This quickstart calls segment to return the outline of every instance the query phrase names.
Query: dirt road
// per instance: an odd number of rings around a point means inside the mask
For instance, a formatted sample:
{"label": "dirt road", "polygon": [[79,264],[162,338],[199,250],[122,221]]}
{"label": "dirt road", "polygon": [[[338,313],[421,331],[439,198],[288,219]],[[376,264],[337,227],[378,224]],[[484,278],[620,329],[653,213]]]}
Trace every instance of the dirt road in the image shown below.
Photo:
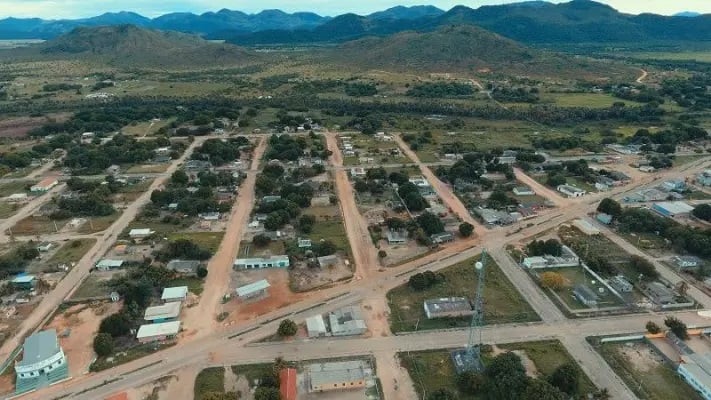
{"label": "dirt road", "polygon": [[384,399],[389,400],[410,400],[419,398],[415,390],[411,379],[408,372],[401,366],[398,357],[392,352],[379,352],[375,354],[377,372],[380,379],[382,392]]}
{"label": "dirt road", "polygon": [[[380,265],[377,255],[377,250],[372,242],[368,229],[367,223],[358,210],[352,186],[344,169],[333,169],[333,174],[340,207],[355,266],[355,280],[361,279],[368,276],[377,271]],[[332,152],[331,161],[332,166],[339,167],[343,165],[343,159],[334,133],[325,133],[328,149]]]}
{"label": "dirt road", "polygon": [[640,68],[641,74],[636,80],[636,83],[643,83],[643,81],[647,78],[648,74],[647,70],[641,69]]}
{"label": "dirt road", "polygon": [[422,163],[417,155],[402,139],[399,135],[393,135],[402,152],[414,162],[419,168],[422,174],[430,183],[442,201],[454,214],[458,216],[460,220],[467,222],[475,226],[475,232],[481,233],[485,231],[484,227],[472,217],[466,207],[461,201],[453,192],[450,187],[443,182],[431,171],[429,167]]}
{"label": "dirt road", "polygon": [[564,207],[573,203],[570,199],[562,197],[562,194],[558,193],[552,189],[540,183],[528,175],[518,168],[514,168],[514,172],[517,180],[531,188],[535,193],[548,199],[557,207]]}
{"label": "dirt road", "polygon": [[66,188],[66,184],[61,184],[56,186],[48,192],[31,200],[27,203],[10,217],[1,221],[0,224],[0,242],[7,242],[11,233],[11,228],[21,220],[32,215],[37,210],[45,204],[51,201],[54,195],[60,193]]}
{"label": "dirt road", "polygon": [[258,144],[253,152],[251,166],[246,178],[242,184],[234,204],[225,235],[217,251],[208,264],[208,274],[204,283],[204,290],[197,306],[187,309],[183,323],[183,327],[186,332],[185,336],[191,340],[214,331],[218,327],[217,310],[223,296],[228,293],[231,271],[236,257],[238,253],[241,239],[254,205],[255,198],[254,192],[255,184],[260,162],[266,148],[267,142],[266,138],[260,138]]}

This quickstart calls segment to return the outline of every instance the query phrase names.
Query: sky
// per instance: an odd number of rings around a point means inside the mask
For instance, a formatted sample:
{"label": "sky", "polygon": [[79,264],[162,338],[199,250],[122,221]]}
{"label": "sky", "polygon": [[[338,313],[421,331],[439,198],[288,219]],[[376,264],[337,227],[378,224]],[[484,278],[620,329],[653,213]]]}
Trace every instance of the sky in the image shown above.
{"label": "sky", "polygon": [[[516,2],[511,0],[428,0],[423,1],[399,0],[264,0],[257,1],[250,0],[0,0],[0,18],[11,16],[18,17],[38,17],[48,19],[79,18],[94,16],[106,12],[133,11],[148,17],[153,17],[172,12],[185,12],[202,13],[208,11],[216,11],[223,8],[253,13],[266,9],[278,8],[288,12],[301,11],[312,11],[322,15],[333,16],[349,12],[366,14],[398,5],[407,5],[430,4],[446,10],[460,4],[475,8],[480,6]],[[624,12],[634,14],[646,12],[668,15],[683,11],[694,11],[711,14],[711,0],[598,0]]]}

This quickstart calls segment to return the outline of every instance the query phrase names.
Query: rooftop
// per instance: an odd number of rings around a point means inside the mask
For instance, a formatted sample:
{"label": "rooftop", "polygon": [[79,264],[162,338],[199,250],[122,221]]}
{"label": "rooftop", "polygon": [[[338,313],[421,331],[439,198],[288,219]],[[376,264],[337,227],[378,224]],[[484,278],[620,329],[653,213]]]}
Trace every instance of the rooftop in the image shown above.
{"label": "rooftop", "polygon": [[105,259],[101,259],[96,265],[96,267],[101,268],[117,268],[122,266],[124,262],[124,260]]}
{"label": "rooftop", "polygon": [[680,201],[675,201],[673,202],[661,202],[654,205],[658,207],[662,208],[672,214],[682,214],[691,212],[694,208],[684,202]]}
{"label": "rooftop", "polygon": [[149,228],[142,228],[138,229],[132,229],[129,233],[130,236],[143,235],[149,235],[153,233]]}
{"label": "rooftop", "polygon": [[262,291],[270,287],[269,282],[265,279],[258,281],[236,288],[236,292],[238,296],[243,297],[251,295],[260,291]]}
{"label": "rooftop", "polygon": [[278,255],[274,256],[265,257],[257,258],[239,258],[234,262],[237,264],[256,264],[265,262],[284,261],[288,261],[289,257],[285,255]]}
{"label": "rooftop", "polygon": [[137,339],[152,337],[157,336],[172,335],[176,335],[180,330],[180,321],[173,321],[169,322],[141,325],[139,328],[137,334]]}
{"label": "rooftop", "polygon": [[161,319],[175,318],[179,316],[181,309],[181,302],[172,302],[161,305],[147,308],[144,315],[144,319],[150,321]]}
{"label": "rooftop", "polygon": [[312,364],[307,367],[311,380],[311,386],[319,386],[327,384],[355,381],[361,380],[365,378],[365,366],[363,361],[346,361],[342,362],[333,362],[317,364]]}
{"label": "rooftop", "polygon": [[35,333],[25,339],[23,345],[23,357],[21,361],[17,363],[17,366],[28,366],[47,359],[61,351],[57,337],[56,331],[53,328]]}
{"label": "rooftop", "polygon": [[321,332],[325,333],[326,329],[325,322],[322,315],[315,315],[310,317],[306,318],[307,331],[312,332]]}
{"label": "rooftop", "polygon": [[173,270],[178,270],[189,269],[194,271],[198,269],[201,264],[201,262],[197,260],[182,260],[176,259],[169,262],[168,261],[167,268]]}
{"label": "rooftop", "polygon": [[35,275],[31,275],[27,274],[29,275],[19,275],[12,279],[11,283],[20,283],[18,284],[25,283],[29,283],[35,280]]}
{"label": "rooftop", "polygon": [[467,311],[472,311],[472,306],[468,299],[464,297],[451,297],[447,298],[429,299],[424,302],[424,306],[428,309],[430,313],[434,314],[446,312]]}
{"label": "rooftop", "polygon": [[188,286],[181,286],[179,287],[170,287],[163,290],[161,299],[164,300],[168,299],[181,298],[186,296],[188,292]]}

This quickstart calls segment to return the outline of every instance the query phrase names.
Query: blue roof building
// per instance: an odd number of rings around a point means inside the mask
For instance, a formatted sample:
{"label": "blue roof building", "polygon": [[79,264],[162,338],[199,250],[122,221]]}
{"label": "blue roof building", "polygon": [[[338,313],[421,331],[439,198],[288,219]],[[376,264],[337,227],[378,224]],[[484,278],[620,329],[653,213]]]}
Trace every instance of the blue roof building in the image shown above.
{"label": "blue roof building", "polygon": [[66,357],[59,343],[55,329],[38,332],[26,338],[23,344],[23,353],[22,360],[15,364],[16,378],[16,393],[18,394],[42,388],[53,384],[68,378],[69,374],[68,366]]}

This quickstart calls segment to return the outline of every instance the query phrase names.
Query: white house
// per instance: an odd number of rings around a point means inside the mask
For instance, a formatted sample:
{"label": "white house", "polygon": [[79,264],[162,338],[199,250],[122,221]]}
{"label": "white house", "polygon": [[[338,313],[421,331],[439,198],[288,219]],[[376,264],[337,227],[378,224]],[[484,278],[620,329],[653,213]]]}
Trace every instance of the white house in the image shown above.
{"label": "white house", "polygon": [[30,191],[34,193],[41,192],[46,192],[58,185],[58,179],[51,177],[44,179],[30,188]]}
{"label": "white house", "polygon": [[187,297],[188,291],[188,286],[180,286],[178,287],[168,287],[163,290],[161,298],[165,303],[178,301],[180,302],[184,301]]}
{"label": "white house", "polygon": [[149,343],[159,341],[164,341],[172,339],[179,333],[181,324],[180,321],[171,321],[169,322],[157,323],[142,325],[139,328],[136,337],[140,343]]}
{"label": "white house", "polygon": [[569,197],[573,198],[578,197],[580,197],[586,194],[586,191],[577,187],[570,185],[564,184],[566,185],[560,185],[557,187],[557,191],[564,194]]}
{"label": "white house", "polygon": [[132,229],[129,233],[130,238],[135,239],[142,239],[150,236],[155,233],[155,232],[151,230],[148,228],[142,228],[140,229]]}

